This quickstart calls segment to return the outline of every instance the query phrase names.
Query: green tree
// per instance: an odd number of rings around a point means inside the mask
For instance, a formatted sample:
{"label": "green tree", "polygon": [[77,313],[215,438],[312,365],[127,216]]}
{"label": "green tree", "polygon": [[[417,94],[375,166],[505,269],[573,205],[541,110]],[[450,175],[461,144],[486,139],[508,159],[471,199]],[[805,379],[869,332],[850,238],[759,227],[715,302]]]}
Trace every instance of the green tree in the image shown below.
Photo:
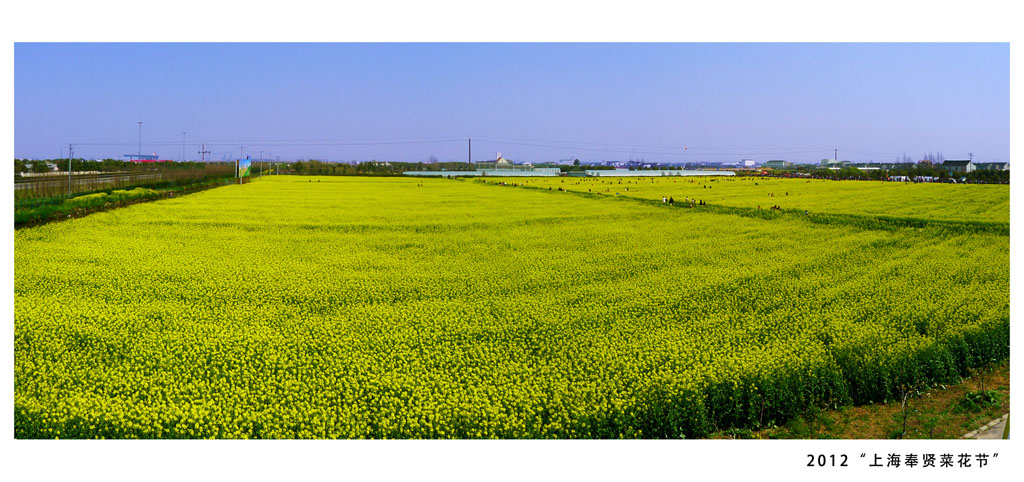
{"label": "green tree", "polygon": [[32,166],[32,172],[37,173],[42,173],[49,172],[50,170],[49,166],[43,161],[35,161]]}

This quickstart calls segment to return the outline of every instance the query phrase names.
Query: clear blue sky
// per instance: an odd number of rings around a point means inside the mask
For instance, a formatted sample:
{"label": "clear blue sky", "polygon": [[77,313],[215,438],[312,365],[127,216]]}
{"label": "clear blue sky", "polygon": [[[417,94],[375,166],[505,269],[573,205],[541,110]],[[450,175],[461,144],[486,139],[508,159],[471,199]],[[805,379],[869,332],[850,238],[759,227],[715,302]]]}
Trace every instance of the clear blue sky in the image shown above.
{"label": "clear blue sky", "polygon": [[237,157],[240,148],[257,158],[260,150],[282,158],[421,161],[433,154],[442,160],[466,160],[466,137],[473,137],[473,160],[493,159],[497,150],[516,161],[548,161],[574,157],[590,161],[625,160],[631,156],[660,161],[734,161],[742,158],[813,161],[832,156],[832,146],[840,148],[840,159],[890,161],[904,152],[916,160],[928,151],[941,151],[948,160],[975,153],[975,159],[1009,161],[1009,44],[467,44],[15,44],[15,49],[15,156],[21,158],[54,158],[74,142],[76,157],[117,157],[138,151],[138,121],[142,121],[142,151],[175,160],[182,158],[181,131],[186,131],[186,156],[193,159],[204,140],[215,158]]}

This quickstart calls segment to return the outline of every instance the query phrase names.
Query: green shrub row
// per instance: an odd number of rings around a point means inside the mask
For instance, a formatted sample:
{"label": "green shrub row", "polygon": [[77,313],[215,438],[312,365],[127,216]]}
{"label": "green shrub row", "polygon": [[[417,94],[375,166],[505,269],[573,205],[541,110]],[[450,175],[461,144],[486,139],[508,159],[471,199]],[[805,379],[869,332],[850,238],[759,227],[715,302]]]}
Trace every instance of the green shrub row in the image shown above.
{"label": "green shrub row", "polygon": [[579,432],[588,432],[599,438],[617,438],[632,433],[642,438],[702,438],[718,430],[739,428],[758,429],[782,424],[809,409],[852,404],[856,405],[897,400],[901,386],[955,383],[974,369],[1009,358],[1009,320],[1003,320],[986,329],[972,329],[960,336],[943,340],[896,358],[885,359],[868,349],[843,351],[834,354],[834,364],[767,375],[748,375],[737,380],[711,384],[698,393],[679,386],[661,385],[649,390],[632,410],[612,413],[601,419],[584,420]]}

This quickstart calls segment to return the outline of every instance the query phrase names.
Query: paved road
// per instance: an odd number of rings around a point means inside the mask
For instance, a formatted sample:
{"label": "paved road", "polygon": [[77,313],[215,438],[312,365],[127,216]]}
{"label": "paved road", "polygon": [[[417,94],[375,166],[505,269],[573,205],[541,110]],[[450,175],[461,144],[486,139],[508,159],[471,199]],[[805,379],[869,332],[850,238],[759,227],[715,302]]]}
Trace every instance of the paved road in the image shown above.
{"label": "paved road", "polygon": [[1008,414],[1004,414],[1003,416],[991,421],[978,429],[968,433],[962,438],[969,439],[1003,439],[1006,426],[1008,422]]}

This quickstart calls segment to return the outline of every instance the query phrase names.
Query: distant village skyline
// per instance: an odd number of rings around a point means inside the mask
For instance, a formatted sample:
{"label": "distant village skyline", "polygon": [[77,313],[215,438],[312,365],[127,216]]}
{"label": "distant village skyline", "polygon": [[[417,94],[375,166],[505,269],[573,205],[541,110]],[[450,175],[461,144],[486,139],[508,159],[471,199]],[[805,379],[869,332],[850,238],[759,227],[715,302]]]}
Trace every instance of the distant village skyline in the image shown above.
{"label": "distant village skyline", "polygon": [[[946,160],[974,160],[972,155],[947,157],[940,151],[930,151],[919,156],[903,154],[894,159],[864,159],[826,157],[815,160],[795,160],[782,156],[767,158],[745,158],[725,160],[710,159],[677,161],[661,161],[647,158],[641,154],[636,156],[631,155],[624,159],[596,159],[586,156],[570,157],[553,160],[535,160],[518,158],[497,152],[495,156],[483,159],[473,159],[474,163],[495,161],[497,157],[503,157],[513,163],[572,164],[576,159],[585,164],[627,167],[642,165],[651,165],[680,166],[687,165],[751,167],[775,160],[787,161],[799,165],[820,165],[826,161],[840,161],[850,163],[913,163],[926,162],[941,163]],[[328,157],[319,157],[297,156],[291,158],[274,155],[269,151],[259,151],[259,155],[245,154],[243,149],[240,153],[248,159],[272,162],[287,162],[316,160],[322,162],[356,164],[362,162],[401,162],[412,163],[467,162],[467,159],[442,159],[431,153],[421,160],[394,159],[375,157],[371,159],[332,159]],[[154,152],[150,154],[124,154],[120,156],[86,157],[75,154],[75,158],[98,161],[112,159],[121,161],[139,158],[148,160],[181,161],[181,157],[162,156]],[[224,153],[219,157],[202,157],[207,162],[233,161],[240,157]],[[15,158],[27,160],[44,160],[67,159],[63,154],[56,157],[43,157]],[[198,162],[199,158],[186,156],[185,161]],[[989,162],[1010,162],[1006,160]],[[977,162],[986,162],[979,158]]]}

